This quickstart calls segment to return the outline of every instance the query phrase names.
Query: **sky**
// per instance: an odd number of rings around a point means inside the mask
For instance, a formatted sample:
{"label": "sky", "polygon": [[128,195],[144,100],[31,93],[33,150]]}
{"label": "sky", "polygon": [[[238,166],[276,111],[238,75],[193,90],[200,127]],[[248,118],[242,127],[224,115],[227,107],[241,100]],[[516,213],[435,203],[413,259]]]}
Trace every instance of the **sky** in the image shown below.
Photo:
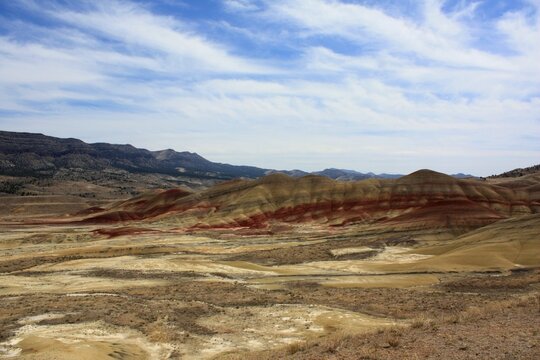
{"label": "sky", "polygon": [[540,0],[282,0],[91,0],[0,0],[0,130],[38,132],[53,136],[78,138],[88,142],[127,143],[152,150],[167,149],[196,152],[212,161],[280,169],[318,170],[329,167],[388,173],[408,173],[424,167],[448,173],[464,172],[484,176],[540,163]]}

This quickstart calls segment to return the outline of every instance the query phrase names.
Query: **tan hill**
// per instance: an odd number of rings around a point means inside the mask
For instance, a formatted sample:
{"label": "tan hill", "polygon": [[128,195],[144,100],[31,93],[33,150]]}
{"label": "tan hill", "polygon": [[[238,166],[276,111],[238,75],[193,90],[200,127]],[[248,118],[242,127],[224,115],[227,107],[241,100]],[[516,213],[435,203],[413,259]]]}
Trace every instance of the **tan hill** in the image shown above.
{"label": "tan hill", "polygon": [[493,175],[488,178],[503,178],[516,177],[520,177],[532,174],[536,174],[540,173],[540,164],[524,168],[517,168],[497,175]]}
{"label": "tan hill", "polygon": [[[371,179],[360,181],[342,182],[323,177],[311,175],[299,178],[293,178],[283,174],[274,174],[255,180],[235,180],[219,184],[209,189],[192,194],[182,191],[175,193],[166,192],[148,195],[115,205],[105,211],[84,218],[89,222],[108,222],[149,219],[177,223],[180,227],[199,228],[233,228],[240,227],[263,228],[274,222],[299,223],[309,222],[332,226],[339,226],[355,223],[384,223],[407,227],[473,229],[513,216],[540,212],[540,183],[535,179],[522,183],[498,185],[483,181],[456,178],[429,170],[420,170],[398,179]],[[142,204],[159,204],[159,206],[138,205],[143,200]]]}
{"label": "tan hill", "polygon": [[452,271],[466,271],[514,269],[533,267],[537,267],[540,259],[540,213],[509,219],[495,223],[465,234],[450,243],[440,246],[428,247],[416,252],[435,256],[421,262],[419,267],[431,270]]}

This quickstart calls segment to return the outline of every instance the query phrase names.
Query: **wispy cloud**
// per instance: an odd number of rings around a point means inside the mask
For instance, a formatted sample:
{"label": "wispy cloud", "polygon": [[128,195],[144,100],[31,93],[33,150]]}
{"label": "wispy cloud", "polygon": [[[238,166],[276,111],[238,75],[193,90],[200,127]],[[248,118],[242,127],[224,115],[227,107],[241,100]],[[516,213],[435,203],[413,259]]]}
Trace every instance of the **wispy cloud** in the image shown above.
{"label": "wispy cloud", "polygon": [[113,1],[107,1],[89,12],[69,11],[56,11],[50,14],[70,24],[119,42],[126,50],[139,51],[155,51],[166,58],[171,69],[184,72],[198,69],[215,72],[238,73],[257,73],[264,72],[263,67],[233,55],[222,45],[206,40],[203,36],[196,34],[179,21],[171,17],[152,14],[145,9],[135,5]]}
{"label": "wispy cloud", "polygon": [[255,2],[251,0],[224,0],[223,3],[226,9],[233,12],[240,11],[242,12],[259,10],[259,8]]}
{"label": "wispy cloud", "polygon": [[79,137],[91,141],[129,142],[155,149],[168,147],[197,151],[213,160],[278,168],[303,168],[309,170],[332,166],[387,172],[406,172],[425,166],[448,172],[465,171],[486,174],[539,161],[540,145],[529,136],[540,133],[540,7],[537,2],[511,2],[501,11],[488,14],[483,2],[425,0],[410,8],[400,3],[324,0],[256,1],[224,0],[221,8],[202,1],[172,8],[165,0],[141,3],[129,1],[85,2],[69,5],[64,2],[41,3],[27,0],[1,4],[7,15],[0,26],[0,126],[6,129],[44,132],[54,135]]}

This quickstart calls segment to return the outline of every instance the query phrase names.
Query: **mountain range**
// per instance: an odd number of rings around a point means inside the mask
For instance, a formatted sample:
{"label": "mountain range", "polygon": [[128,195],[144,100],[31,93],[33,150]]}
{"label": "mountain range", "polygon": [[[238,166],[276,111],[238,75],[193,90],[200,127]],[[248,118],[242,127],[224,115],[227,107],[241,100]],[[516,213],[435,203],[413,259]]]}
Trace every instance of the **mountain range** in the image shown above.
{"label": "mountain range", "polygon": [[80,140],[71,138],[65,139],[38,134],[0,131],[0,174],[4,175],[19,176],[52,177],[62,169],[79,169],[91,171],[102,171],[108,169],[115,169],[122,170],[132,173],[152,173],[175,176],[195,177],[205,179],[217,179],[221,180],[239,177],[253,178],[263,176],[267,170],[248,166],[236,166],[208,161],[196,153],[186,152],[177,152],[171,149],[156,151],[136,148],[130,144],[122,145],[103,143],[88,144]]}
{"label": "mountain range", "polygon": [[[109,177],[111,173],[134,174],[152,174],[169,179],[174,178],[184,185],[192,186],[237,178],[257,178],[274,173],[279,172],[295,177],[305,176],[310,174],[319,175],[338,180],[360,180],[370,178],[400,178],[402,174],[384,174],[364,173],[353,170],[331,168],[310,173],[302,170],[278,170],[226,164],[209,161],[196,153],[185,151],[180,152],[170,149],[155,151],[137,148],[129,144],[123,145],[103,143],[94,143],[90,144],[74,138],[59,138],[32,133],[0,131],[0,175],[16,177],[59,178],[74,180],[81,178],[99,177],[101,173]],[[456,177],[470,177],[473,175],[457,174]]]}

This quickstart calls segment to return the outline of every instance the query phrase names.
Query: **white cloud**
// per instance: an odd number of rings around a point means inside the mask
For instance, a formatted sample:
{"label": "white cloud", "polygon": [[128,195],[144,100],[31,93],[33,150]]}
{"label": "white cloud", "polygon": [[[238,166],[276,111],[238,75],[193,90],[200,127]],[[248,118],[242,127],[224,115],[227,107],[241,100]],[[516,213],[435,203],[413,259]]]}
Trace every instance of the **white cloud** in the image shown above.
{"label": "white cloud", "polygon": [[[221,22],[229,33],[241,33],[258,41],[256,50],[214,36],[175,17],[152,12],[152,8],[125,1],[88,3],[79,11],[59,5],[48,7],[34,3],[41,15],[59,23],[49,29],[21,21],[11,23],[11,33],[0,38],[0,110],[20,112],[17,116],[0,115],[0,126],[6,129],[44,132],[52,135],[78,137],[88,141],[128,142],[153,149],[170,147],[198,152],[212,160],[265,167],[317,169],[331,166],[381,172],[406,172],[425,167],[450,172],[469,172],[482,175],[534,163],[540,156],[539,144],[530,139],[531,134],[540,134],[540,55],[538,15],[516,11],[484,24],[470,26],[477,10],[474,4],[465,5],[450,13],[441,10],[441,1],[425,0],[414,19],[365,5],[323,0],[266,1],[265,11],[252,6],[254,2],[230,1],[224,4],[230,12]],[[505,40],[492,51],[487,46],[477,47],[489,29]],[[245,53],[263,57],[258,51],[268,45],[267,61],[254,60]]]}
{"label": "white cloud", "polygon": [[258,10],[259,9],[257,5],[251,0],[224,0],[223,3],[226,8],[230,11],[234,11],[236,12],[238,11],[242,12]]}
{"label": "white cloud", "polygon": [[389,51],[397,53],[411,53],[426,59],[449,65],[485,68],[496,70],[505,70],[511,66],[511,62],[503,57],[481,51],[467,45],[471,29],[465,28],[463,24],[441,12],[439,2],[430,0],[426,1],[424,9],[424,21],[420,23],[403,17],[393,17],[379,9],[361,5],[324,0],[312,0],[306,1],[292,0],[290,1],[274,1],[268,2],[269,8],[267,12],[267,17],[282,20],[291,21],[309,34],[315,35],[320,34],[338,36],[357,43],[366,44],[375,43]]}
{"label": "white cloud", "polygon": [[73,25],[87,29],[107,36],[120,42],[125,46],[133,46],[148,50],[157,51],[166,56],[176,71],[188,72],[196,69],[217,72],[250,73],[263,73],[270,70],[262,66],[233,55],[222,45],[213,43],[194,33],[176,19],[154,14],[139,6],[109,0],[106,5],[102,3],[90,12],[60,11],[54,11],[54,16]]}
{"label": "white cloud", "polygon": [[391,83],[402,84],[403,92],[428,95],[432,93],[455,96],[470,95],[494,98],[523,98],[538,91],[539,85],[538,69],[531,66],[527,66],[528,62],[534,63],[534,57],[524,57],[516,60],[515,64],[505,70],[495,70],[487,68],[458,67],[441,64],[432,64],[426,65],[418,63],[412,59],[389,54],[385,51],[375,54],[355,56],[339,54],[327,48],[321,47],[315,47],[306,50],[305,57],[306,68],[314,72],[320,71],[339,74],[356,73],[362,73],[365,78],[376,78]]}

